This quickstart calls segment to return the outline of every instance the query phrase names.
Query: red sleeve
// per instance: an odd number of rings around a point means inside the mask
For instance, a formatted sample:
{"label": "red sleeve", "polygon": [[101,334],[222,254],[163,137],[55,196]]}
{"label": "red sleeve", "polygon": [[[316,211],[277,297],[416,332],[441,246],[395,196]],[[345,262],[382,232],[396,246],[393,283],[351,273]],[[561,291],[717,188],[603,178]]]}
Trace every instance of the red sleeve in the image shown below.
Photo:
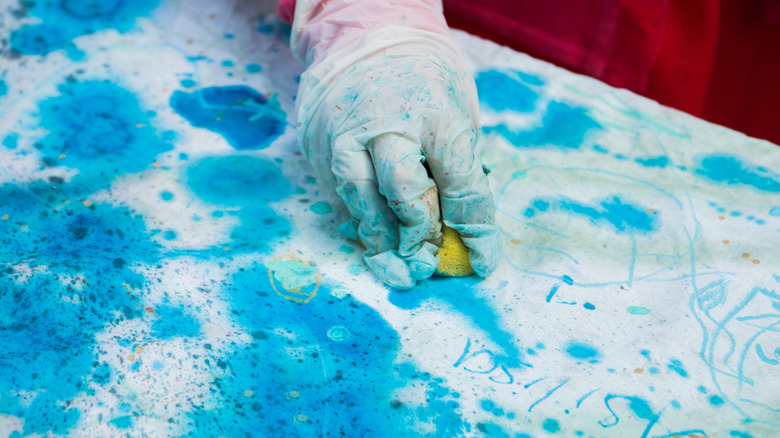
{"label": "red sleeve", "polygon": [[296,0],[280,0],[277,6],[276,14],[286,23],[291,25],[293,21],[295,8]]}

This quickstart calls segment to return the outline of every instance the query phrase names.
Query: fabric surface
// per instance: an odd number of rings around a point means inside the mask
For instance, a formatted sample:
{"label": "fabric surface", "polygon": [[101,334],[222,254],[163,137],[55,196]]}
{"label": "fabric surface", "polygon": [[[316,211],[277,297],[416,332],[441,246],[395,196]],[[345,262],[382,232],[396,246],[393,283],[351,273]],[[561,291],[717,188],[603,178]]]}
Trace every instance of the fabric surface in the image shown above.
{"label": "fabric surface", "polygon": [[455,34],[473,67],[481,105],[481,157],[488,170],[505,244],[501,265],[490,278],[434,278],[405,293],[384,288],[362,263],[359,245],[344,240],[336,230],[344,215],[323,192],[297,147],[293,102],[302,68],[289,51],[289,28],[274,17],[259,17],[254,2],[148,1],[26,3],[2,2],[0,84],[0,435],[113,436],[424,436],[761,437],[778,435],[780,336],[780,149],[468,35]]}

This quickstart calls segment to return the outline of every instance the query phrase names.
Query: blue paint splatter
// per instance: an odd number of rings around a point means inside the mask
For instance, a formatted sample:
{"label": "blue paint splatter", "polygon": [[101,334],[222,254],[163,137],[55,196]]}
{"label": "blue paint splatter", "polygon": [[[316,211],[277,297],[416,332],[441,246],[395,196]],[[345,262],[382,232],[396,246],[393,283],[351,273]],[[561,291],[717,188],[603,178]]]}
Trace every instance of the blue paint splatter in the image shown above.
{"label": "blue paint splatter", "polygon": [[580,342],[572,341],[567,343],[564,347],[564,351],[571,357],[575,359],[583,360],[590,359],[599,359],[601,356],[600,352],[594,347],[586,343]]}
{"label": "blue paint splatter", "polygon": [[714,406],[719,406],[724,404],[724,400],[720,397],[716,395],[712,395],[709,399],[709,402]]}
{"label": "blue paint splatter", "polygon": [[709,155],[700,160],[696,173],[703,176],[712,181],[720,183],[746,185],[751,186],[761,191],[776,192],[780,192],[780,175],[759,166],[755,166],[746,162],[740,157],[732,155]]}
{"label": "blue paint splatter", "polygon": [[172,149],[171,145],[161,140],[154,129],[150,127],[146,112],[141,108],[138,100],[133,94],[111,82],[103,81],[68,82],[58,87],[61,95],[44,100],[40,104],[41,126],[50,133],[38,143],[45,164],[49,166],[64,165],[78,169],[80,174],[74,179],[92,190],[107,187],[115,176],[147,169],[158,154]]}
{"label": "blue paint splatter", "polygon": [[667,366],[669,370],[673,371],[682,377],[687,378],[688,374],[683,365],[681,361],[677,359],[671,359],[669,364]]}
{"label": "blue paint splatter", "polygon": [[499,407],[493,402],[489,400],[482,400],[480,403],[480,407],[484,410],[491,413],[496,416],[501,417],[505,415],[504,410]]}
{"label": "blue paint splatter", "polygon": [[588,302],[587,302],[582,306],[586,309],[590,310],[594,310],[595,308],[596,307],[592,304]]}
{"label": "blue paint splatter", "polygon": [[14,149],[17,147],[18,143],[18,138],[19,138],[18,134],[11,132],[13,133],[10,133],[3,139],[2,144],[9,149]]}
{"label": "blue paint splatter", "polygon": [[7,94],[8,88],[5,82],[1,78],[0,81],[0,97],[1,97]]}
{"label": "blue paint splatter", "polygon": [[[478,91],[480,101],[490,108],[496,111],[501,111],[510,110],[520,112],[529,112],[534,110],[539,95],[531,88],[504,72],[493,70],[480,72],[475,79]],[[525,77],[534,78],[530,75],[524,74]],[[542,85],[538,83],[534,85]]]}
{"label": "blue paint splatter", "polygon": [[197,85],[197,82],[191,79],[183,79],[185,80],[181,80],[180,83],[183,87],[188,88],[195,87],[193,86]]}
{"label": "blue paint splatter", "polygon": [[776,206],[778,207],[774,207],[769,211],[769,215],[777,217],[780,217],[780,206]]}
{"label": "blue paint splatter", "polygon": [[669,159],[665,156],[657,156],[659,157],[647,158],[639,158],[635,159],[636,162],[646,167],[665,168],[669,163]]}
{"label": "blue paint splatter", "polygon": [[750,434],[746,432],[738,431],[730,431],[730,436],[733,436],[739,438],[752,438],[754,437]]}
{"label": "blue paint splatter", "polygon": [[525,216],[531,218],[540,213],[545,213],[549,211],[557,211],[569,213],[586,218],[595,226],[606,225],[617,233],[623,234],[644,233],[655,231],[658,227],[658,219],[655,215],[648,213],[646,208],[622,201],[617,195],[588,205],[567,198],[553,199],[537,198],[531,201],[530,206],[525,209]]}
{"label": "blue paint splatter", "polygon": [[172,193],[168,191],[162,191],[160,194],[161,199],[162,199],[165,201],[171,201],[174,197],[173,193]]}
{"label": "blue paint splatter", "polygon": [[[290,226],[287,220],[277,215],[266,203],[286,198],[291,192],[290,184],[275,164],[265,159],[251,156],[238,155],[222,157],[208,157],[193,164],[187,171],[187,181],[195,194],[205,201],[219,206],[239,208],[228,213],[240,219],[241,225],[232,231],[229,241],[224,242],[234,251],[249,251],[268,250],[268,242],[290,233]],[[212,212],[212,217],[222,217],[226,214],[221,210]]]}
{"label": "blue paint splatter", "polygon": [[[306,436],[332,435],[353,436],[380,436],[387,431],[405,430],[407,418],[416,417],[435,428],[434,436],[461,436],[468,432],[468,424],[461,419],[456,395],[443,385],[443,380],[417,370],[412,364],[399,362],[400,340],[398,335],[376,311],[349,296],[339,299],[329,293],[331,285],[321,284],[317,294],[305,305],[281,297],[269,281],[268,271],[262,265],[252,265],[236,273],[226,282],[223,292],[232,305],[231,316],[253,337],[252,341],[235,353],[221,358],[217,365],[230,371],[208,385],[221,400],[213,407],[203,407],[190,415],[193,436],[213,435],[238,436],[252,435],[273,436],[288,434],[294,425],[295,435]],[[426,401],[422,406],[391,396],[408,384],[424,389]],[[333,327],[341,327],[351,332],[349,342],[340,342],[330,338],[327,332]],[[245,396],[246,389],[255,392],[250,399]],[[291,390],[297,391],[294,397],[289,396]],[[329,415],[335,408],[339,415]],[[290,350],[298,352],[291,358]]]}
{"label": "blue paint splatter", "polygon": [[588,109],[572,106],[563,102],[551,101],[548,105],[547,110],[539,126],[531,129],[524,129],[516,130],[504,124],[500,124],[492,127],[486,127],[482,129],[487,133],[493,132],[503,136],[516,147],[534,147],[555,146],[567,149],[576,149],[580,148],[590,133],[602,128],[588,113]]}
{"label": "blue paint splatter", "polygon": [[246,71],[251,74],[260,72],[261,70],[262,72],[262,68],[260,65],[252,63],[253,64],[248,64],[246,67]]}
{"label": "blue paint splatter", "polygon": [[26,11],[31,15],[41,19],[44,23],[25,26],[11,33],[10,37],[11,47],[22,54],[31,55],[44,55],[63,48],[72,59],[80,59],[84,54],[74,45],[73,40],[80,36],[94,33],[107,29],[114,29],[120,32],[126,32],[134,28],[137,18],[148,15],[158,4],[160,0],[121,0],[105,1],[83,0],[46,1],[29,2],[32,6]]}
{"label": "blue paint splatter", "polygon": [[244,86],[227,86],[223,87],[209,87],[190,93],[175,91],[170,100],[171,107],[194,126],[211,130],[223,136],[233,148],[240,150],[253,150],[266,148],[283,133],[286,126],[286,115],[281,109],[279,103],[274,97],[270,99],[251,88]]}
{"label": "blue paint splatter", "polygon": [[198,321],[189,315],[186,314],[182,308],[164,305],[156,308],[155,313],[158,318],[152,325],[152,335],[161,339],[168,339],[175,336],[194,337],[198,336],[200,329],[200,325]]}
{"label": "blue paint splatter", "polygon": [[[111,373],[108,366],[97,361],[94,334],[111,324],[142,315],[143,310],[135,296],[143,292],[145,277],[131,270],[125,259],[141,264],[153,264],[159,261],[159,246],[145,238],[146,226],[141,218],[128,209],[101,204],[84,205],[78,202],[65,202],[73,196],[66,192],[67,185],[51,186],[38,181],[27,187],[0,185],[0,196],[7,219],[0,222],[0,280],[0,321],[0,341],[5,354],[17,359],[4,365],[0,378],[0,412],[24,418],[24,434],[64,434],[79,420],[80,412],[68,404],[87,389],[86,382],[107,383]],[[11,268],[20,260],[34,260],[47,268],[28,277]],[[37,394],[31,402],[13,395],[26,392]]]}
{"label": "blue paint splatter", "polygon": [[542,426],[544,430],[550,433],[556,433],[561,430],[560,429],[560,425],[558,421],[554,419],[550,418],[548,418],[543,422]]}
{"label": "blue paint splatter", "polygon": [[516,346],[516,337],[499,324],[500,319],[488,302],[474,293],[480,279],[466,277],[458,278],[433,277],[420,285],[412,292],[392,291],[388,297],[391,304],[404,309],[410,309],[418,307],[426,300],[436,300],[448,304],[453,311],[471,320],[473,325],[485,331],[493,342],[503,349],[504,354],[499,356],[499,360],[507,366],[514,367],[523,364],[524,353]]}
{"label": "blue paint splatter", "polygon": [[221,64],[222,66],[227,67],[232,67],[234,64],[235,63],[231,60],[224,60]]}

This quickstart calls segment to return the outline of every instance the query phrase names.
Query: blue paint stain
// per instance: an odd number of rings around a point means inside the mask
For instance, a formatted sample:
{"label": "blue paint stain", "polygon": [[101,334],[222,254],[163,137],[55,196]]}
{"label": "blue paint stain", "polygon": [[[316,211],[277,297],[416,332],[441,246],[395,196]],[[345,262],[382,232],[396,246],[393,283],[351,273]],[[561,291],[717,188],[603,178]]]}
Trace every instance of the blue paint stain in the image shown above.
{"label": "blue paint stain", "polygon": [[1,97],[7,94],[8,88],[6,83],[1,78],[0,81],[0,97]]}
{"label": "blue paint stain", "polygon": [[227,86],[223,87],[209,87],[190,93],[175,91],[170,100],[171,107],[195,127],[204,128],[222,135],[233,148],[240,150],[248,150],[263,149],[267,147],[284,132],[286,125],[286,116],[275,97],[270,99],[251,88],[244,86]]}
{"label": "blue paint stain", "polygon": [[160,194],[161,199],[165,201],[171,201],[174,197],[173,193],[172,193],[168,191],[162,191]]}
{"label": "blue paint stain", "polygon": [[586,309],[590,310],[594,310],[595,308],[596,307],[592,304],[588,302],[586,302],[583,307]]}
{"label": "blue paint stain", "polygon": [[172,230],[167,230],[163,233],[163,237],[164,239],[169,241],[177,239],[178,236],[176,232]]}
{"label": "blue paint stain", "polygon": [[[510,76],[512,73],[507,73],[495,70],[490,70],[479,73],[475,79],[478,91],[480,101],[488,107],[496,111],[502,111],[509,110],[519,112],[529,112],[534,110],[539,95],[531,88],[525,84]],[[529,74],[524,76],[532,77]]]}
{"label": "blue paint stain", "polygon": [[590,359],[599,359],[601,356],[600,352],[594,347],[586,343],[582,342],[570,341],[564,347],[564,351],[571,357],[575,359],[583,360]]}
{"label": "blue paint stain", "polygon": [[525,216],[529,218],[550,211],[564,212],[588,219],[594,226],[605,226],[620,234],[646,233],[654,231],[658,228],[659,220],[656,215],[648,213],[646,208],[622,201],[617,195],[613,197],[598,201],[590,205],[581,203],[565,197],[558,199],[535,198],[525,212]]}
{"label": "blue paint stain", "polygon": [[562,281],[569,285],[573,285],[574,281],[573,278],[568,275],[563,275],[561,278]]}
{"label": "blue paint stain", "polygon": [[41,24],[24,26],[10,34],[10,42],[13,49],[25,55],[45,55],[55,50],[64,49],[70,58],[79,60],[84,54],[75,45],[73,40],[78,37],[99,32],[108,29],[113,29],[123,33],[129,31],[135,26],[137,18],[148,15],[158,4],[160,0],[122,0],[104,1],[82,0],[45,1],[30,2],[31,6],[27,13],[42,20]]}
{"label": "blue paint stain", "polygon": [[[196,162],[187,171],[187,182],[197,197],[212,204],[231,208],[230,214],[239,218],[241,225],[233,230],[225,244],[233,251],[249,251],[268,250],[268,242],[290,234],[290,223],[275,213],[267,204],[288,197],[291,192],[290,184],[275,164],[265,159],[252,156],[238,155],[221,157],[209,157]],[[224,210],[217,210],[211,216],[217,218],[225,216]]]}
{"label": "blue paint stain", "polygon": [[644,349],[640,351],[640,354],[646,358],[647,360],[651,360],[650,353],[650,351],[646,349]]}
{"label": "blue paint stain", "polygon": [[188,88],[195,87],[193,86],[197,85],[197,82],[191,79],[183,79],[185,80],[181,80],[180,83],[183,87]]}
{"label": "blue paint stain", "polygon": [[68,82],[59,86],[60,95],[46,99],[39,104],[41,125],[49,134],[38,143],[46,166],[66,166],[78,169],[79,173],[74,179],[73,185],[82,185],[93,190],[108,186],[114,177],[122,174],[142,171],[150,166],[158,154],[171,150],[172,146],[159,138],[156,131],[150,126],[146,113],[141,107],[137,98],[133,94],[111,82],[103,81]]}
{"label": "blue paint stain", "polygon": [[428,300],[432,300],[447,304],[456,313],[470,320],[474,326],[484,330],[493,342],[501,348],[504,354],[498,357],[499,361],[510,367],[526,365],[523,360],[524,354],[516,345],[516,337],[510,332],[500,325],[500,318],[487,301],[474,292],[479,282],[479,278],[466,277],[456,278],[432,277],[410,292],[392,291],[388,297],[391,304],[403,309],[410,309],[418,307]]}
{"label": "blue paint stain", "polygon": [[[20,260],[34,260],[48,269],[27,276],[8,268],[0,277],[0,316],[4,329],[0,331],[0,344],[4,346],[4,354],[16,359],[4,365],[0,378],[0,412],[25,419],[24,434],[65,434],[82,416],[77,408],[69,407],[71,400],[87,390],[86,381],[106,385],[111,375],[110,367],[97,361],[97,352],[93,347],[96,333],[113,324],[142,315],[144,311],[135,296],[143,293],[146,282],[143,276],[133,271],[126,260],[153,266],[160,259],[159,246],[147,239],[144,221],[130,210],[105,204],[93,204],[88,207],[79,202],[65,202],[73,197],[67,184],[59,184],[56,189],[41,181],[26,186],[0,185],[0,191],[4,212],[10,218],[0,222],[0,266],[12,266]],[[12,394],[37,393],[32,401]]]}
{"label": "blue paint stain", "polygon": [[600,145],[594,145],[593,148],[593,150],[599,153],[606,154],[609,152],[606,148]]}
{"label": "blue paint stain", "polygon": [[647,158],[638,158],[634,160],[643,166],[648,167],[661,168],[665,168],[669,163],[668,157],[664,156],[657,156],[659,157]]}
{"label": "blue paint stain", "polygon": [[769,211],[769,215],[776,217],[780,217],[780,206],[776,206],[778,207],[774,207]]}
{"label": "blue paint stain", "polygon": [[18,145],[18,138],[19,138],[18,134],[11,132],[3,139],[2,144],[4,146],[9,149],[15,149]]}
{"label": "blue paint stain", "polygon": [[700,385],[700,386],[697,387],[697,389],[700,393],[705,394],[706,394],[707,391],[705,387]]}
{"label": "blue paint stain", "polygon": [[669,364],[667,366],[668,369],[676,373],[682,377],[687,378],[688,374],[683,365],[681,361],[677,359],[671,359]]}
{"label": "blue paint stain", "polygon": [[602,128],[589,114],[587,109],[570,105],[562,102],[551,101],[548,106],[540,125],[534,128],[517,130],[502,124],[482,129],[487,133],[497,133],[505,138],[516,147],[534,147],[555,146],[566,149],[579,149],[590,134]]}
{"label": "blue paint stain", "polygon": [[262,68],[260,65],[252,63],[253,64],[248,64],[246,67],[246,71],[251,74],[260,72],[261,70],[262,72]]}
{"label": "blue paint stain", "polygon": [[739,431],[738,431],[732,430],[734,431],[730,431],[730,436],[736,437],[739,438],[753,438],[753,437],[750,433]]}
{"label": "blue paint stain", "polygon": [[719,406],[724,404],[724,400],[720,397],[716,395],[712,395],[709,399],[709,402],[714,406]]}
{"label": "blue paint stain", "polygon": [[193,337],[199,336],[200,328],[200,323],[191,316],[185,313],[183,308],[164,305],[156,308],[155,313],[158,318],[151,326],[153,336],[162,339],[169,339],[176,336]]}
{"label": "blue paint stain", "polygon": [[560,425],[558,421],[554,419],[550,418],[548,418],[543,422],[542,426],[544,430],[550,433],[556,433],[561,430],[560,429]]}
{"label": "blue paint stain", "polygon": [[759,166],[755,166],[746,162],[740,157],[732,155],[723,155],[717,154],[707,156],[702,158],[696,170],[696,173],[703,176],[712,181],[725,184],[734,185],[747,185],[762,191],[775,192],[780,192],[780,175]]}
{"label": "blue paint stain", "polygon": [[231,60],[226,60],[222,61],[221,65],[225,67],[232,67],[234,64],[235,63]]}
{"label": "blue paint stain", "polygon": [[497,417],[501,417],[505,415],[504,410],[499,407],[493,402],[489,400],[481,400],[480,403],[480,407],[484,410],[491,413]]}
{"label": "blue paint stain", "polygon": [[[225,374],[208,384],[210,390],[219,395],[220,403],[198,409],[189,415],[194,436],[215,435],[234,436],[280,436],[294,431],[295,436],[321,436],[325,430],[332,435],[353,436],[380,436],[388,431],[406,430],[408,418],[416,418],[432,427],[432,436],[464,436],[470,429],[461,417],[457,397],[438,379],[400,360],[400,337],[376,311],[349,296],[340,299],[330,295],[331,285],[321,283],[316,295],[306,305],[287,300],[277,293],[280,284],[270,284],[267,269],[261,265],[251,265],[236,273],[226,281],[222,292],[231,305],[231,317],[254,339],[236,352],[220,358]],[[425,401],[422,405],[393,397],[406,385],[424,388]],[[350,334],[349,342],[341,342],[327,336],[332,327],[346,329]],[[255,392],[251,399],[244,396],[246,389]],[[319,415],[336,409],[339,415]],[[288,355],[291,349],[299,352],[293,359]],[[305,420],[294,421],[300,414],[307,414]],[[286,396],[293,389],[299,393],[295,397]]]}
{"label": "blue paint stain", "polygon": [[648,370],[650,373],[656,375],[660,373],[660,370],[656,367],[650,367]]}

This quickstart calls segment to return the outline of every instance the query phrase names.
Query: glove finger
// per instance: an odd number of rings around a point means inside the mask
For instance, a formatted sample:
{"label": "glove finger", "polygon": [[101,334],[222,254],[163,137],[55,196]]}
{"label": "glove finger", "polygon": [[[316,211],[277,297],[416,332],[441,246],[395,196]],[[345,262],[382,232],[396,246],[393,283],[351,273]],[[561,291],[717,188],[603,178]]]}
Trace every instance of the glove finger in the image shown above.
{"label": "glove finger", "polygon": [[387,200],[390,207],[400,221],[398,254],[407,261],[413,278],[420,280],[430,277],[438,265],[437,246],[431,243],[441,237],[441,218],[436,185],[429,176],[423,164],[423,157],[419,141],[407,135],[395,133],[385,133],[373,138],[367,145],[372,157],[380,192]]}
{"label": "glove finger", "polygon": [[396,252],[399,242],[398,226],[399,222],[386,200],[379,192],[376,176],[371,158],[364,145],[348,134],[337,137],[332,144],[332,155],[331,168],[337,183],[336,192],[345,204],[350,213],[358,223],[357,234],[366,248],[363,259],[381,281],[394,288],[405,289],[413,287],[415,282],[406,263]]}
{"label": "glove finger", "polygon": [[429,166],[438,187],[443,220],[446,225],[458,231],[469,250],[469,259],[474,270],[480,277],[486,277],[495,270],[500,259],[501,249],[501,240],[498,227],[494,225],[495,207],[490,188],[475,146],[476,138],[474,129],[470,126],[451,135],[446,115],[442,115],[442,125],[435,139],[424,147]]}

